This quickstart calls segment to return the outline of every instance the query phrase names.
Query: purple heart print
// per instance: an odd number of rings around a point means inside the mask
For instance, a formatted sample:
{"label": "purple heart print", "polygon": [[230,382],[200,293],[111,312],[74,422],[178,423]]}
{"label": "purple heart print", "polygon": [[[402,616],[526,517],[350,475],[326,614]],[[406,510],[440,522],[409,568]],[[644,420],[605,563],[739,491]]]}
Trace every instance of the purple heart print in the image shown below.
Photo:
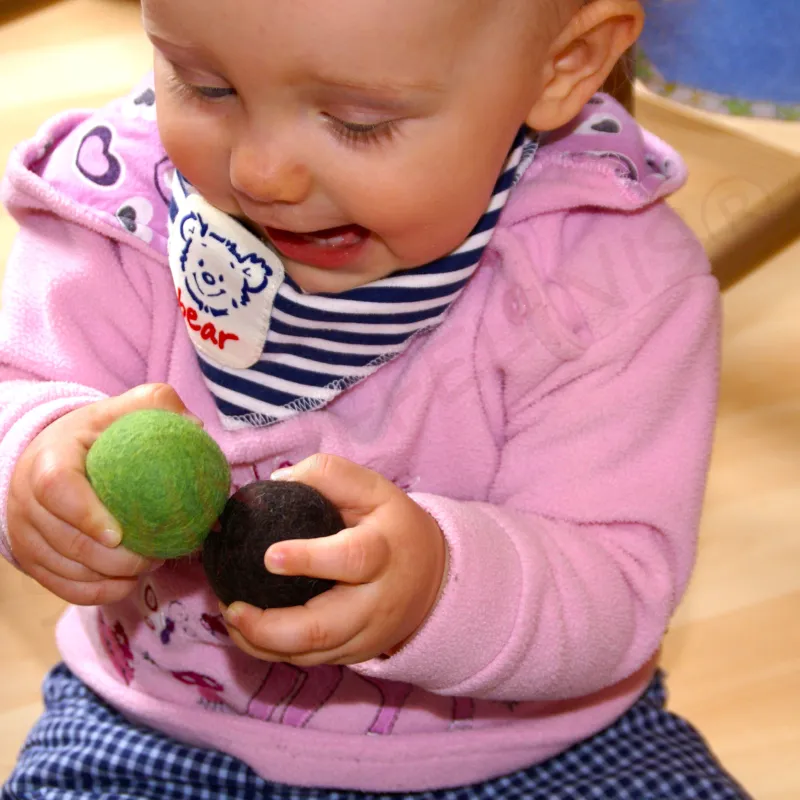
{"label": "purple heart print", "polygon": [[101,186],[108,187],[115,185],[119,180],[122,174],[122,166],[120,161],[111,151],[111,145],[113,138],[113,132],[109,127],[101,125],[92,129],[84,136],[78,151],[76,165],[81,174],[89,181]]}

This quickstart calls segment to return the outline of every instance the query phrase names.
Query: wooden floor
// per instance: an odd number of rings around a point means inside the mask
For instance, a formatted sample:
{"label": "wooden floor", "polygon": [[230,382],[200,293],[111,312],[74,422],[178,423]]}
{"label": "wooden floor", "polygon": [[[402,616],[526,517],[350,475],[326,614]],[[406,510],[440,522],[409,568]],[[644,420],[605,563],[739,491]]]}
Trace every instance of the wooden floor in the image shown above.
{"label": "wooden floor", "polygon": [[[699,565],[689,594],[679,612],[665,644],[664,663],[671,675],[672,706],[699,726],[727,765],[759,800],[799,800],[800,788],[800,241],[726,293],[722,395],[716,446],[703,525]],[[48,115],[71,106],[93,106],[125,90],[148,68],[149,52],[138,26],[136,5],[128,0],[69,0],[49,4],[41,0],[42,10],[0,24],[0,74],[6,78],[0,98],[0,160],[4,161],[14,141],[31,134]],[[691,165],[694,177],[674,202],[709,246],[792,174],[800,171],[800,127],[787,124],[723,122],[711,128],[699,117],[644,100],[640,114],[660,135],[679,144]],[[0,567],[0,782],[8,774],[27,729],[40,711],[39,684],[44,672],[58,660],[51,633],[62,604],[3,563]],[[0,266],[6,259],[14,229],[12,221],[0,211]]]}

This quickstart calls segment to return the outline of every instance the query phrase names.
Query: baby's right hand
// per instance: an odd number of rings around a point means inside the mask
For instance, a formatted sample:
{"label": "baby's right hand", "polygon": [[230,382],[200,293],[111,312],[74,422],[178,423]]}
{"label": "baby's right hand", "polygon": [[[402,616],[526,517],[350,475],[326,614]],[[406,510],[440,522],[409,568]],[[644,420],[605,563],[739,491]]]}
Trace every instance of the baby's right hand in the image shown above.
{"label": "baby's right hand", "polygon": [[121,538],[118,526],[98,499],[85,475],[85,461],[88,450],[103,430],[119,417],[136,410],[154,408],[186,413],[185,407],[175,391],[165,383],[138,387],[122,395],[95,403],[69,413],[51,424],[36,437],[22,454],[12,475],[7,505],[8,534],[12,553],[23,570],[44,587],[68,602],[79,605],[97,605],[120,601],[134,589],[138,575],[154,568],[157,564],[118,546]]}

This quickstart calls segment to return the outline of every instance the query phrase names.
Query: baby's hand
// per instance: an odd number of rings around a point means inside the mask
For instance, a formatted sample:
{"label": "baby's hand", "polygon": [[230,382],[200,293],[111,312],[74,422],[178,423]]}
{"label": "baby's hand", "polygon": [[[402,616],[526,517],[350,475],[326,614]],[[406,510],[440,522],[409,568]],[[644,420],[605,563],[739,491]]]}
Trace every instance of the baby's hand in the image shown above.
{"label": "baby's hand", "polygon": [[18,461],[11,479],[7,505],[8,532],[11,550],[22,569],[44,587],[68,602],[79,605],[92,605],[116,602],[128,595],[136,585],[136,576],[158,565],[119,546],[121,537],[117,524],[97,498],[85,475],[86,454],[101,432],[120,416],[139,409],[156,408],[184,413],[186,409],[175,391],[167,385],[153,384],[138,387],[120,396],[97,402],[69,413],[48,426],[31,442]]}
{"label": "baby's hand", "polygon": [[393,653],[415,634],[436,602],[445,571],[446,549],[444,538],[434,519],[397,487],[377,473],[338,457],[317,454],[276,477],[296,479],[316,488],[337,506],[348,528],[335,535],[318,539],[286,541],[270,546],[264,561],[271,573],[302,575],[336,580],[337,585],[301,606],[263,611],[242,603],[233,603],[225,613],[233,640],[242,650],[264,660],[289,662],[299,666],[359,663],[381,655]]}

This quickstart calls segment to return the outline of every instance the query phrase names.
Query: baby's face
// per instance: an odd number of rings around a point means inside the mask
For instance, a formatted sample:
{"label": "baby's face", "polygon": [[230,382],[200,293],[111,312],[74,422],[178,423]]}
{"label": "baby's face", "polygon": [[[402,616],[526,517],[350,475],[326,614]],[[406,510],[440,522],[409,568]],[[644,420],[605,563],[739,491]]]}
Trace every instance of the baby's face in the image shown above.
{"label": "baby's face", "polygon": [[[169,0],[143,0],[145,27],[156,48],[157,111],[163,143],[176,166],[212,205],[245,220],[282,253],[288,274],[307,292],[340,292],[443,256],[461,244],[484,211],[515,135],[537,95],[540,66],[557,21],[547,17],[558,4],[533,0]],[[541,4],[541,15],[518,12]]]}

